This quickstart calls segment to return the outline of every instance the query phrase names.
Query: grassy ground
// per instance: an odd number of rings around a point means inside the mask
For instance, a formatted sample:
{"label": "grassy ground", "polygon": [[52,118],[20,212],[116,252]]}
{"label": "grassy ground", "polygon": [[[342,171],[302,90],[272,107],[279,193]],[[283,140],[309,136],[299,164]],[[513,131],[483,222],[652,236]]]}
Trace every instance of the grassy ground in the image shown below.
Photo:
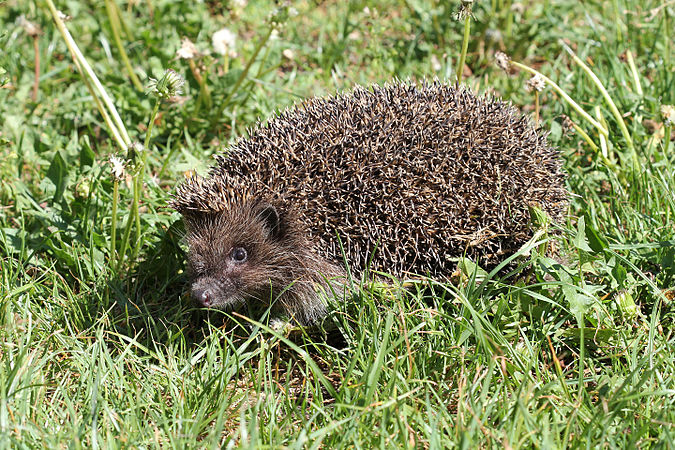
{"label": "grassy ground", "polygon": [[[519,259],[521,277],[481,273],[433,288],[435,294],[404,295],[370,287],[355,290],[352,301],[336,306],[331,318],[342,338],[276,334],[264,326],[241,328],[215,314],[207,320],[187,298],[179,216],[164,207],[168,194],[186,170],[207,168],[213,155],[262,118],[303,98],[399,77],[454,79],[465,24],[454,17],[460,3],[421,0],[301,2],[272,16],[272,2],[251,2],[244,8],[219,2],[117,1],[118,15],[110,16],[103,1],[62,0],[56,5],[73,18],[66,25],[115,104],[131,140],[148,143],[145,154],[124,154],[100,113],[43,1],[0,1],[0,85],[0,447],[275,447],[585,447],[672,446],[675,439],[675,264],[675,155],[665,145],[661,105],[675,103],[672,26],[675,8],[656,1],[478,1],[474,8],[464,81],[478,91],[493,91],[534,115],[535,95],[525,89],[526,69],[511,65],[508,75],[493,65],[497,49],[557,82],[562,93],[548,85],[540,94],[542,127],[551,130],[550,141],[561,150],[572,196],[569,220],[555,240],[564,258],[562,264],[533,251]],[[170,67],[187,78],[181,102],[159,102],[143,87]],[[236,55],[226,58],[212,52],[211,35],[225,25],[237,34]],[[112,153],[129,160],[129,173],[146,161],[145,169],[116,183],[106,162]],[[182,37],[189,37],[205,55],[191,61],[175,58]],[[134,86],[115,40],[115,28],[141,88]],[[19,20],[21,14],[42,28],[34,39]],[[34,94],[36,47],[41,76]],[[566,94],[591,116],[585,117],[565,99]],[[594,72],[609,98],[581,65]],[[275,17],[282,22],[272,35]]]}

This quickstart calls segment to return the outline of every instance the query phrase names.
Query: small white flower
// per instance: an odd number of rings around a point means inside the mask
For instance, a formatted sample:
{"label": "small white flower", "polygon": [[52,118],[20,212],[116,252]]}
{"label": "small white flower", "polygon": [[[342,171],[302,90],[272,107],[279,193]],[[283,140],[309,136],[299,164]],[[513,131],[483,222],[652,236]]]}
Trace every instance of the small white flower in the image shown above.
{"label": "small white flower", "polygon": [[432,69],[435,72],[440,72],[442,68],[442,66],[437,56],[432,54],[430,61]]}
{"label": "small white flower", "polygon": [[124,177],[125,171],[125,164],[123,160],[115,155],[111,155],[108,162],[111,166],[111,174],[115,180],[120,180]]}
{"label": "small white flower", "polygon": [[233,6],[240,9],[244,9],[247,5],[247,0],[231,0],[231,2],[232,6]]}
{"label": "small white flower", "polygon": [[289,60],[294,60],[295,56],[294,51],[290,49],[286,49],[282,51],[282,55]]}
{"label": "small white flower", "polygon": [[530,92],[535,91],[540,92],[544,89],[545,85],[545,80],[540,74],[536,74],[527,81],[525,86],[527,91]]}
{"label": "small white flower", "polygon": [[35,37],[41,34],[41,30],[39,26],[35,23],[27,20],[25,16],[21,15],[17,20],[17,25],[23,28],[26,33],[31,37]]}
{"label": "small white flower", "polygon": [[143,144],[138,141],[133,141],[130,145],[128,149],[130,153],[132,152],[136,155],[143,153],[145,150]]}
{"label": "small white flower", "polygon": [[212,44],[215,52],[221,55],[227,55],[231,57],[236,57],[237,55],[235,50],[236,44],[236,35],[230,29],[224,28],[215,32],[212,37]]}
{"label": "small white flower", "polygon": [[299,15],[299,13],[297,9],[293,7],[290,7],[288,11],[288,16],[292,18],[293,17],[295,17]]}
{"label": "small white flower", "polygon": [[525,9],[524,5],[522,3],[516,2],[511,4],[511,11],[517,14],[523,14]]}
{"label": "small white flower", "polygon": [[501,32],[497,29],[492,28],[488,28],[485,33],[486,40],[492,42],[498,42],[502,41],[502,36]]}
{"label": "small white flower", "polygon": [[191,40],[187,38],[183,38],[181,42],[181,46],[176,52],[176,56],[180,59],[192,59],[195,57],[200,55],[200,53],[194,44]]}
{"label": "small white flower", "polygon": [[495,53],[495,61],[497,66],[503,70],[508,71],[510,63],[510,58],[503,52],[499,51]]}
{"label": "small white flower", "polygon": [[675,122],[675,106],[671,105],[661,105],[660,110],[665,126],[672,126]]}

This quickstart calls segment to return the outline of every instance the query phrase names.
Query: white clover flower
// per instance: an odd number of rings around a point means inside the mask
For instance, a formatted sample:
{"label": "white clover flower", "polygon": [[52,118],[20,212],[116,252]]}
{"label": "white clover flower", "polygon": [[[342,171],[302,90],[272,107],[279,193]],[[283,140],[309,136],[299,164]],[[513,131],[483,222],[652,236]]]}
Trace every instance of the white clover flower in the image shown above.
{"label": "white clover flower", "polygon": [[176,52],[176,56],[180,59],[192,59],[200,55],[199,51],[191,40],[186,37],[181,40],[181,46]]}
{"label": "white clover flower", "polygon": [[214,33],[212,37],[212,44],[215,52],[221,55],[227,55],[231,57],[236,57],[237,55],[235,50],[236,44],[236,34],[230,30],[226,28],[222,28]]}
{"label": "white clover flower", "polygon": [[527,81],[525,87],[528,92],[536,91],[541,92],[545,86],[545,82],[544,78],[540,74],[536,74]]}
{"label": "white clover flower", "polygon": [[108,161],[111,166],[111,173],[114,179],[119,181],[124,178],[125,172],[125,164],[123,160],[115,155],[111,155]]}
{"label": "white clover flower", "polygon": [[665,126],[672,126],[675,122],[675,106],[671,105],[661,105],[660,110]]}

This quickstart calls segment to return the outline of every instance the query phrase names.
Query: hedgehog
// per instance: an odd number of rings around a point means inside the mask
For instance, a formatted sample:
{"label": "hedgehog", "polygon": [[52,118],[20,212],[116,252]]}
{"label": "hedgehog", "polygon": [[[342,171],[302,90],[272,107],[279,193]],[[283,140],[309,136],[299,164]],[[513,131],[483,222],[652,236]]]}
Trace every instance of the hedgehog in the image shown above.
{"label": "hedgehog", "polygon": [[301,324],[313,324],[326,313],[326,297],[344,298],[347,274],[358,277],[366,273],[385,273],[397,278],[414,276],[449,278],[459,257],[467,257],[489,268],[516,251],[532,237],[529,208],[536,206],[560,222],[569,203],[559,153],[547,143],[546,134],[510,104],[494,97],[475,95],[469,88],[437,82],[399,82],[362,88],[324,98],[312,98],[261,123],[216,158],[216,163],[205,177],[191,176],[178,186],[169,203],[184,218],[192,296],[203,307],[231,310],[246,304],[271,307],[275,316],[284,316]]}

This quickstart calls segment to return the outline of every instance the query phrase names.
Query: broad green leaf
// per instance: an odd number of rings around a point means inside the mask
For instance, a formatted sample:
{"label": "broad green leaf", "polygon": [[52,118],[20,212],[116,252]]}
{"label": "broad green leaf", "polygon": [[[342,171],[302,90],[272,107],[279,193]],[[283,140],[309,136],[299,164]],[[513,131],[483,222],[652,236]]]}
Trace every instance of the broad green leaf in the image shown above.
{"label": "broad green leaf", "polygon": [[596,253],[600,253],[606,248],[608,248],[608,243],[606,239],[590,224],[586,225],[584,220],[585,230],[585,236],[587,240],[588,246]]}
{"label": "broad green leaf", "polygon": [[83,136],[79,154],[79,163],[81,168],[88,166],[92,166],[94,162],[95,158],[95,154],[90,145],[89,136]]}
{"label": "broad green leaf", "polygon": [[58,150],[55,154],[47,173],[47,178],[54,184],[55,188],[53,199],[53,203],[58,203],[62,197],[66,186],[67,178],[67,172],[66,163]]}
{"label": "broad green leaf", "polygon": [[593,253],[593,249],[589,245],[586,236],[585,228],[586,229],[584,216],[581,216],[578,221],[577,232],[573,240],[573,244],[576,248],[584,251],[589,253]]}

